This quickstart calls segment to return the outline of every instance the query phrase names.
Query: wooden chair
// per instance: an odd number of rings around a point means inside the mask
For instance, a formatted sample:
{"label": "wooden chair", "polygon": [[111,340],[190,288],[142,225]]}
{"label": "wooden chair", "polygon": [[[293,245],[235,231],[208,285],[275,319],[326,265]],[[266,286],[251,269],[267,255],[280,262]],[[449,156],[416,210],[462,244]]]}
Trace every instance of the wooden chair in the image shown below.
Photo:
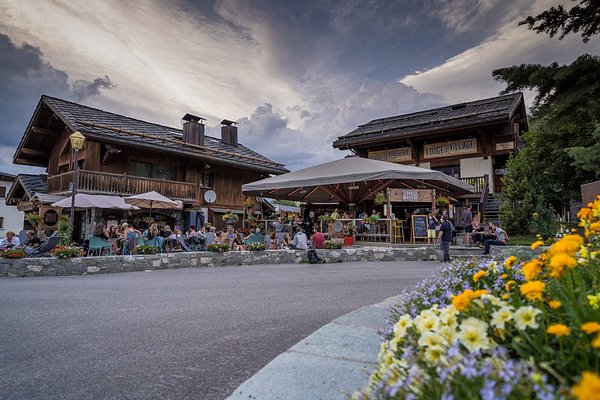
{"label": "wooden chair", "polygon": [[402,243],[405,241],[404,230],[403,221],[401,220],[395,220],[393,221],[392,230],[393,235],[392,239],[393,243]]}

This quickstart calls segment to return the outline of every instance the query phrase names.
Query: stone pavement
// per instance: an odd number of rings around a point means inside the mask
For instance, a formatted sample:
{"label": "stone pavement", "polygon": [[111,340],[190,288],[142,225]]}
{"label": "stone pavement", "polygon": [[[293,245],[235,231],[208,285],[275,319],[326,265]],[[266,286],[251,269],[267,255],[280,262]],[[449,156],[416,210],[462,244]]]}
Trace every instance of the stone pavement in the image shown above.
{"label": "stone pavement", "polygon": [[398,299],[397,295],[377,304],[360,308],[336,319],[324,326],[277,357],[257,373],[242,384],[232,393],[228,400],[256,399],[265,400],[302,400],[311,399],[318,400],[341,399],[367,384],[368,378],[376,366],[376,359],[379,351],[380,339],[378,332],[385,327],[385,319],[392,304]]}

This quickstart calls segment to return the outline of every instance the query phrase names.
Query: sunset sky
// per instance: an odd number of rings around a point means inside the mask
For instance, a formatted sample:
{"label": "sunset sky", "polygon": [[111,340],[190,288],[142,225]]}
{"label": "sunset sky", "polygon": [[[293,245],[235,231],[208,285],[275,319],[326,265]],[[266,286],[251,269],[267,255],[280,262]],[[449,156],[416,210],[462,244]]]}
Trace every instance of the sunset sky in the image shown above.
{"label": "sunset sky", "polygon": [[342,157],[344,153],[330,147],[335,138],[372,119],[497,95],[503,87],[492,79],[492,69],[523,63],[568,63],[584,52],[598,53],[598,37],[584,45],[578,35],[571,35],[561,41],[531,32],[517,22],[560,1],[506,0],[403,0],[277,1],[273,0],[171,1],[0,0],[0,171],[17,173],[28,169],[11,165],[14,151],[42,93],[148,121],[180,128],[180,118],[188,112],[207,118],[208,134],[217,136],[221,119],[238,120],[240,142],[293,170]]}

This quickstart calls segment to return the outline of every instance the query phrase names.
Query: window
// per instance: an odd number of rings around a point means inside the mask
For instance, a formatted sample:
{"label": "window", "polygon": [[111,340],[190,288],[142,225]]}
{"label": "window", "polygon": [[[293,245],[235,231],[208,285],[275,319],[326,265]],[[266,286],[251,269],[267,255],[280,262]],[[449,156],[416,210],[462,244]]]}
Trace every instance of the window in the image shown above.
{"label": "window", "polygon": [[4,224],[3,223],[4,217],[0,217],[0,229],[3,229],[4,228]]}
{"label": "window", "polygon": [[460,178],[460,165],[455,165],[457,166],[434,167],[430,168],[444,173],[450,176],[452,176],[456,178]]}
{"label": "window", "polygon": [[6,196],[6,187],[4,186],[0,186],[0,196],[1,198],[5,198]]}
{"label": "window", "polygon": [[211,171],[203,171],[202,174],[201,179],[202,177],[202,181],[201,183],[203,187],[212,187],[213,185],[213,172]]}
{"label": "window", "polygon": [[177,168],[174,166],[154,165],[154,172],[153,174],[154,178],[160,179],[173,180],[177,180]]}
{"label": "window", "polygon": [[152,177],[152,164],[148,163],[133,161],[129,161],[129,170],[128,174],[130,175],[149,178]]}

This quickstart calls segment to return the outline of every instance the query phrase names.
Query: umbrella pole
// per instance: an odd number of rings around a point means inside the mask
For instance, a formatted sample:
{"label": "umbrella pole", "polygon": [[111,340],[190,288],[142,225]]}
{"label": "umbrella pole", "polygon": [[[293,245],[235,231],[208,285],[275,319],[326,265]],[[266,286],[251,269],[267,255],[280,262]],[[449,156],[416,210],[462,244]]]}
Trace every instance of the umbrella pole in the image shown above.
{"label": "umbrella pole", "polygon": [[150,207],[149,218],[151,218],[152,214],[152,207],[153,201],[150,201]]}

